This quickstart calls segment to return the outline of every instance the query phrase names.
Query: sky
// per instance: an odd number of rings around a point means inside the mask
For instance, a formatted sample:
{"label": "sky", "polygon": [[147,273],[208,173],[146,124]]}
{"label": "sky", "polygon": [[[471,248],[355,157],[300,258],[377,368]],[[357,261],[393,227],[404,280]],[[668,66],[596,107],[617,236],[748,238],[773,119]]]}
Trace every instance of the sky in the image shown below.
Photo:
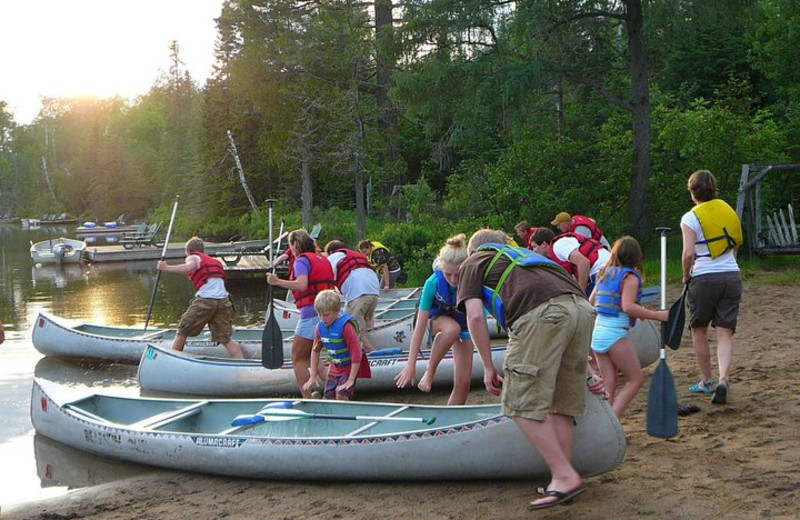
{"label": "sky", "polygon": [[166,73],[170,67],[169,48],[172,41],[178,41],[181,61],[197,83],[202,86],[211,72],[216,38],[215,18],[220,15],[222,0],[0,0],[0,100],[5,101],[17,124],[28,124],[39,114],[42,97],[70,97],[90,95],[106,98],[118,95],[131,99],[146,93],[162,73]]}

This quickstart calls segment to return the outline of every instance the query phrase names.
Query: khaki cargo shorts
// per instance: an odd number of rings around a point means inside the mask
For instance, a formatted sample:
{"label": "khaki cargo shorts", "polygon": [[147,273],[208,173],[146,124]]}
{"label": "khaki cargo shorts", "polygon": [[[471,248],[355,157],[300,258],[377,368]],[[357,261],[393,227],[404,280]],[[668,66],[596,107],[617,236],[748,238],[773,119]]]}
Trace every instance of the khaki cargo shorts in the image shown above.
{"label": "khaki cargo shorts", "polygon": [[212,341],[225,345],[231,340],[232,328],[232,304],[229,298],[224,299],[194,298],[180,320],[177,333],[190,337],[199,335],[207,324],[211,332]]}
{"label": "khaki cargo shorts", "polygon": [[345,306],[345,312],[354,318],[358,324],[360,334],[363,339],[367,333],[368,328],[371,326],[379,299],[377,295],[363,295],[359,297],[347,302]]}
{"label": "khaki cargo shorts", "polygon": [[591,305],[583,298],[573,295],[561,295],[541,304],[515,321],[510,327],[508,349],[504,365],[504,380],[501,400],[503,413],[508,416],[516,416],[543,421],[549,412],[577,417],[585,412],[586,400],[586,370],[595,313]]}

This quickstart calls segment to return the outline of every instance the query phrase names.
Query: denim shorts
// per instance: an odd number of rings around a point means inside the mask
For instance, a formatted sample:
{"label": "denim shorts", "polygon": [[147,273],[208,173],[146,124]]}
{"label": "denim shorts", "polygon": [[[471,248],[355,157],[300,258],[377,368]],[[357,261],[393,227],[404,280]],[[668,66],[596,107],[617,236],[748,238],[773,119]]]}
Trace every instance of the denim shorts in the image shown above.
{"label": "denim shorts", "polygon": [[306,339],[312,340],[314,339],[315,331],[316,327],[320,320],[318,316],[314,316],[304,319],[300,319],[297,324],[295,331],[295,335],[299,336]]}

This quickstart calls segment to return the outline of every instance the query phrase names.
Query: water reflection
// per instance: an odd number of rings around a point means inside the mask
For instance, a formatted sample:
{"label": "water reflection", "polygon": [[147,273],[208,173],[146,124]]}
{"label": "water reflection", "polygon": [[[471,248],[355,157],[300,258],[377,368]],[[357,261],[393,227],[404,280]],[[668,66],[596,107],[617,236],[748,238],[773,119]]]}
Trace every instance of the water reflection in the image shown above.
{"label": "water reflection", "polygon": [[80,451],[36,433],[33,441],[37,472],[43,488],[54,487],[64,487],[72,489],[102,484],[146,473],[159,471],[151,467],[131,463],[125,463],[93,455],[84,451]]}
{"label": "water reflection", "polygon": [[[44,357],[31,345],[31,329],[39,312],[43,311],[71,320],[104,325],[138,327],[144,325],[157,274],[155,261],[106,263],[78,266],[62,265],[60,271],[53,266],[33,267],[29,252],[30,244],[56,236],[75,236],[74,229],[61,226],[32,229],[0,226],[0,318],[6,327],[6,341],[0,349],[0,464],[12,470],[0,472],[0,501],[3,505],[53,496],[69,487],[80,487],[125,477],[134,465],[115,462],[90,455],[44,439],[34,440],[29,412],[32,378],[37,377],[72,386],[101,387],[108,392],[139,395],[135,366],[81,360],[76,362]],[[186,276],[165,273],[159,279],[150,321],[152,327],[173,328],[195,292]],[[259,280],[228,285],[236,306],[234,326],[264,326],[265,284],[262,276]]]}

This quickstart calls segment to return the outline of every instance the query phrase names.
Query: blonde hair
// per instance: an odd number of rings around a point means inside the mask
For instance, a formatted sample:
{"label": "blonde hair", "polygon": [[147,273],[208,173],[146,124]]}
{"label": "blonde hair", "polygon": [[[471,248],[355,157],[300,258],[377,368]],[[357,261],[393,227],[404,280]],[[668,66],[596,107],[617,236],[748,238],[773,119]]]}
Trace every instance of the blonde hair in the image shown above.
{"label": "blonde hair", "polygon": [[506,244],[510,238],[505,232],[486,228],[474,232],[470,239],[467,248],[468,254],[475,252],[479,246],[488,243]]}
{"label": "blonde hair", "polygon": [[196,236],[193,236],[186,242],[185,249],[187,253],[204,252],[204,243],[202,239]]}
{"label": "blonde hair", "polygon": [[439,252],[439,258],[441,262],[453,265],[459,265],[464,262],[468,256],[466,245],[466,235],[462,233],[447,239],[445,246],[442,247]]}
{"label": "blonde hair", "polygon": [[341,308],[341,298],[339,293],[335,290],[327,289],[319,292],[315,298],[314,303],[314,308],[317,313],[320,314],[327,312],[338,312]]}

